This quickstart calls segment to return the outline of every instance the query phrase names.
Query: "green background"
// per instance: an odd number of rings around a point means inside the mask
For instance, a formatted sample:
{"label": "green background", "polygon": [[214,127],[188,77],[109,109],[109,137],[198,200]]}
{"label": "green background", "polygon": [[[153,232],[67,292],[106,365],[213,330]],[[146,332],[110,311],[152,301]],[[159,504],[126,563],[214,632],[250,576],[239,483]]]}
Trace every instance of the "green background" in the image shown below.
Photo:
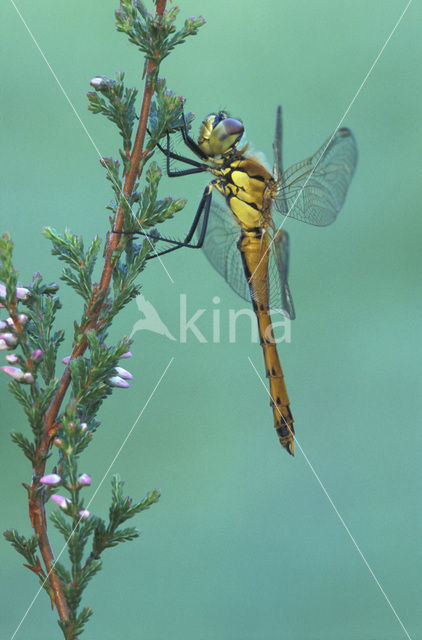
{"label": "green background", "polygon": [[[164,259],[174,285],[156,260],[143,275],[143,292],[175,336],[179,325],[179,293],[187,294],[188,314],[207,308],[198,328],[210,338],[211,310],[221,309],[221,342],[201,344],[191,334],[185,345],[148,331],[137,333],[129,367],[135,378],[129,390],[117,390],[102,409],[102,426],[80,465],[94,480],[86,495],[91,496],[172,356],[174,361],[112,469],[125,477],[127,493],[139,497],[154,486],[163,490],[161,502],[139,518],[142,538],[106,554],[104,569],[87,591],[86,600],[96,610],[85,637],[100,639],[309,640],[324,639],[395,640],[406,636],[298,448],[293,460],[281,449],[273,431],[268,396],[247,358],[264,374],[259,346],[250,342],[248,321],[244,320],[235,345],[227,340],[227,310],[245,307],[199,252],[185,250]],[[333,226],[323,230],[288,220],[291,243],[290,283],[297,310],[290,344],[280,347],[299,442],[413,639],[421,636],[421,347],[421,98],[421,4],[414,1],[344,121],[355,133],[359,149],[358,168],[341,215]],[[186,97],[186,108],[201,117],[221,107],[244,120],[249,140],[270,159],[276,105],[283,104],[285,167],[312,154],[336,127],[405,5],[404,1],[355,0],[207,1],[180,0],[182,18],[202,13],[208,24],[164,62],[161,73],[175,92]],[[15,261],[24,284],[37,269],[49,280],[59,280],[60,267],[40,233],[45,224],[61,230],[67,225],[88,240],[95,234],[104,235],[110,191],[93,148],[10,2],[4,1],[1,8],[2,228],[10,231],[15,242]],[[86,94],[91,76],[126,70],[128,85],[139,85],[142,60],[134,46],[114,30],[114,2],[55,2],[19,0],[20,10],[102,154],[114,156],[119,137],[110,123],[87,112]],[[13,429],[27,429],[4,378],[1,382],[1,425],[2,529],[14,526],[22,533],[30,533],[22,481],[30,481],[30,469],[7,435]],[[1,637],[9,639],[35,594],[38,584],[6,542],[0,542],[2,574]],[[182,235],[189,223],[204,184],[204,176],[163,181],[160,194],[188,198],[190,203],[170,227],[173,234]],[[44,592],[36,601],[16,637],[31,640],[61,637]],[[69,351],[72,320],[80,317],[80,300],[63,288],[64,307],[58,319],[69,335],[61,356]],[[128,334],[140,315],[135,302],[118,318],[112,338]],[[109,498],[109,479],[97,494],[90,511],[105,515]]]}

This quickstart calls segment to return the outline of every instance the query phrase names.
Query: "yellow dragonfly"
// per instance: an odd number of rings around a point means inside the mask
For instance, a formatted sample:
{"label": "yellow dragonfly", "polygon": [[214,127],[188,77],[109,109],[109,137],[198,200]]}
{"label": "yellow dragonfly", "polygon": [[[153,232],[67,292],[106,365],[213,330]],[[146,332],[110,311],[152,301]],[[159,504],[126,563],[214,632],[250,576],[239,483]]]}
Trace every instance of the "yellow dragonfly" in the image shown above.
{"label": "yellow dragonfly", "polygon": [[[167,173],[171,178],[209,171],[213,178],[205,189],[190,229],[183,242],[166,239],[150,233],[148,237],[168,241],[172,246],[155,254],[151,258],[173,251],[181,247],[202,248],[213,266],[242,298],[251,301],[257,318],[260,338],[270,390],[275,429],[282,445],[290,454],[294,454],[294,423],[272,327],[271,312],[280,312],[292,319],[296,316],[288,284],[289,237],[282,227],[288,216],[315,225],[324,226],[333,222],[343,205],[357,163],[357,149],[355,139],[348,128],[340,128],[325,142],[315,154],[283,171],[282,164],[282,127],[281,106],[277,111],[274,144],[274,165],[271,173],[261,155],[250,151],[248,145],[240,146],[244,131],[243,123],[222,111],[208,115],[203,121],[197,143],[189,135],[186,117],[181,131],[186,146],[199,158],[200,162],[173,152],[167,134],[167,149],[158,145],[167,158]],[[174,159],[191,167],[175,171],[171,163]],[[212,197],[216,191],[221,195],[217,198]]]}

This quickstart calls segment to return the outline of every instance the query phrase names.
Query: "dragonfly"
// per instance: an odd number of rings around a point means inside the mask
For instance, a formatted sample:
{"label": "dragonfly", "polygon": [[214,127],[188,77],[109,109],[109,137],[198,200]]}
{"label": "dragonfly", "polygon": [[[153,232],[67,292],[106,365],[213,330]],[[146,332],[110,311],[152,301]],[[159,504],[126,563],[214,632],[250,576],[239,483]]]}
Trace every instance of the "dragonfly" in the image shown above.
{"label": "dragonfly", "polygon": [[[291,319],[296,316],[288,283],[289,251],[289,236],[282,227],[288,217],[319,226],[323,226],[333,223],[342,207],[357,164],[357,149],[354,136],[348,128],[340,128],[310,157],[283,171],[282,160],[282,113],[280,105],[277,109],[273,147],[274,159],[272,172],[261,155],[251,151],[248,144],[241,146],[245,130],[242,121],[232,117],[224,111],[209,114],[202,122],[197,143],[189,134],[187,119],[183,114],[182,138],[186,146],[199,160],[193,159],[173,151],[167,133],[167,147],[157,145],[166,156],[167,173],[170,178],[205,172],[214,176],[205,188],[190,229],[183,241],[167,239],[145,233],[148,237],[168,242],[171,246],[150,256],[154,258],[183,247],[202,248],[209,261],[238,295],[252,303],[257,320],[270,394],[275,429],[281,445],[294,456],[294,422],[273,330],[271,314],[281,313]],[[188,168],[175,170],[173,161],[184,163]]]}

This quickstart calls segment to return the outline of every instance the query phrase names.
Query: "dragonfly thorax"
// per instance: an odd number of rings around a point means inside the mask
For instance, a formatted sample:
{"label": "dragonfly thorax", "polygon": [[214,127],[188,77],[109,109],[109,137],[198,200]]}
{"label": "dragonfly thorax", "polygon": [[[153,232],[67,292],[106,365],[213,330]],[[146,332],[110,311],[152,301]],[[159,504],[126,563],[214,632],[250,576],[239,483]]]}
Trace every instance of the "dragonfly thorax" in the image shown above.
{"label": "dragonfly thorax", "polygon": [[273,177],[264,165],[256,157],[240,156],[220,167],[215,167],[212,171],[217,178],[214,183],[215,187],[224,197],[228,206],[239,225],[246,231],[269,226],[271,222],[271,211],[277,187]]}

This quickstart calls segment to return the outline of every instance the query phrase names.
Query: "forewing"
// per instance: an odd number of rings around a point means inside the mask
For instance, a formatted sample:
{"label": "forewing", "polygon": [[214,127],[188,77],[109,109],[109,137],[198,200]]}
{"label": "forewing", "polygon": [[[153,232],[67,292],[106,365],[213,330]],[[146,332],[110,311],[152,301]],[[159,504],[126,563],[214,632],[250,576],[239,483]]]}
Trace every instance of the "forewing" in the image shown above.
{"label": "forewing", "polygon": [[[217,194],[213,194],[207,229],[203,246],[203,250],[206,256],[214,268],[220,273],[235,292],[244,299],[250,302],[251,299],[248,284],[244,272],[242,261],[241,254],[237,247],[237,243],[240,236],[240,227],[234,220],[229,208],[220,204],[216,199]],[[197,240],[199,237],[199,229],[196,233]]]}
{"label": "forewing", "polygon": [[283,230],[278,230],[273,237],[270,250],[270,256],[268,270],[269,304],[271,310],[281,312],[292,320],[295,318],[295,313],[292,299],[288,283],[289,253],[289,238],[287,233]]}
{"label": "forewing", "polygon": [[357,159],[357,149],[354,137],[349,129],[343,128],[337,131],[331,139],[327,140],[313,156],[292,166],[283,173],[279,181],[279,187],[275,205],[276,209],[283,214],[308,223],[320,226],[328,225],[335,220],[343,204],[356,167]]}
{"label": "forewing", "polygon": [[[283,168],[282,159],[282,113],[281,106],[278,106],[276,114],[276,121],[273,145],[274,157],[273,172],[274,180],[282,182]],[[278,208],[284,216],[288,213],[288,206],[280,189],[277,201]]]}
{"label": "forewing", "polygon": [[277,180],[281,177],[283,169],[282,168],[282,113],[281,106],[279,105],[276,112],[276,121],[274,138],[273,145],[274,156],[273,175],[275,180]]}

